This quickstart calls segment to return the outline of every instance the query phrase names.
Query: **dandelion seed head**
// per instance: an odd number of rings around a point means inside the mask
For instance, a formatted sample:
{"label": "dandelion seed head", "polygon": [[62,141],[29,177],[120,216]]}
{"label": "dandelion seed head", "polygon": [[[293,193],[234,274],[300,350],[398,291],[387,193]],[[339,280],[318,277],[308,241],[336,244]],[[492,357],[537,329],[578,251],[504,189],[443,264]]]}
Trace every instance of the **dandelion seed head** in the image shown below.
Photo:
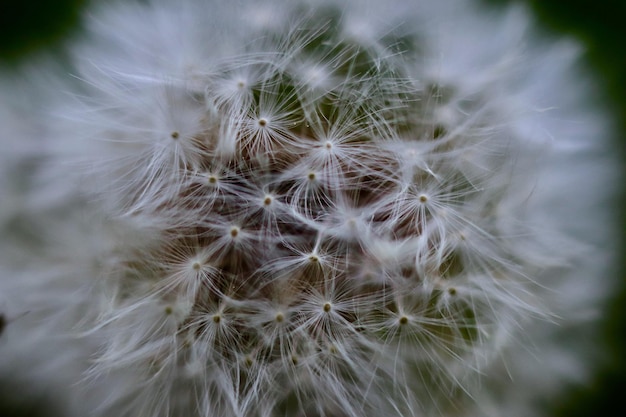
{"label": "dandelion seed head", "polygon": [[[570,203],[581,199],[570,184],[547,190],[543,179],[563,178],[560,165],[550,166],[551,141],[572,141],[568,135],[548,140],[527,126],[545,121],[530,102],[535,58],[517,58],[527,16],[512,12],[498,28],[505,36],[493,36],[493,26],[477,24],[472,9],[448,10],[448,2],[425,1],[419,8],[398,0],[391,6],[370,2],[291,4],[244,2],[208,5],[198,0],[183,0],[178,10],[160,0],[114,5],[88,25],[89,37],[75,48],[77,92],[55,98],[63,115],[49,132],[50,162],[44,166],[65,183],[66,166],[81,185],[66,191],[67,200],[122,230],[76,233],[98,241],[88,269],[77,261],[84,238],[73,238],[69,255],[53,252],[43,238],[39,250],[61,264],[54,272],[64,289],[39,294],[76,294],[59,319],[80,343],[89,366],[83,374],[96,399],[89,403],[95,415],[263,417],[276,416],[420,416],[441,413],[459,416],[478,415],[501,395],[483,401],[482,393],[516,385],[499,379],[511,369],[527,369],[522,359],[498,368],[501,359],[526,347],[517,338],[527,328],[544,328],[562,313],[549,302],[561,289],[573,261],[579,247],[569,235],[570,224],[550,219],[563,211],[555,195]],[[28,302],[55,310],[45,295]],[[67,227],[58,205],[48,214]],[[499,415],[526,415],[517,404]],[[592,191],[582,204],[597,202]],[[48,275],[41,271],[25,284]]]}

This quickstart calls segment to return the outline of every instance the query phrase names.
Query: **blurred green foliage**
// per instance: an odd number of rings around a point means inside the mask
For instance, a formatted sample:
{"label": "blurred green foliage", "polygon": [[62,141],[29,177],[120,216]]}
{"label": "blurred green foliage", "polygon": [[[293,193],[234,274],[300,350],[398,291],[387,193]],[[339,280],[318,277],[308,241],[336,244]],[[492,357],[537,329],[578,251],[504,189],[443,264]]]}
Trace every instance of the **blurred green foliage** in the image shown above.
{"label": "blurred green foliage", "polygon": [[31,53],[57,45],[60,40],[71,32],[77,25],[81,8],[86,1],[82,0],[0,0],[0,61],[13,62]]}
{"label": "blurred green foliage", "polygon": [[57,408],[54,407],[54,403],[50,398],[39,396],[16,399],[11,393],[19,391],[26,391],[28,388],[26,384],[16,383],[16,381],[4,381],[0,380],[0,417],[63,417]]}
{"label": "blurred green foliage", "polygon": [[[604,95],[609,102],[617,125],[615,147],[621,151],[622,161],[626,160],[626,78],[626,48],[623,43],[626,38],[626,0],[603,0],[594,2],[586,0],[518,0],[528,4],[546,27],[552,32],[572,35],[579,39],[588,48],[587,60],[601,79]],[[17,63],[40,51],[57,48],[65,38],[78,28],[80,10],[88,0],[0,0],[0,62]],[[604,332],[606,340],[611,348],[602,368],[595,376],[591,385],[584,387],[573,387],[567,397],[554,399],[554,417],[621,417],[626,415],[626,402],[622,397],[626,384],[626,273],[622,278],[622,290],[616,294],[609,307]],[[0,398],[0,415],[10,417],[42,416],[47,414],[35,405],[14,404],[9,398]],[[517,0],[483,0],[483,2],[494,5],[511,3]],[[623,216],[617,230],[626,230],[626,215]],[[626,256],[623,256],[618,270],[626,271]],[[626,207],[625,198],[621,198],[620,205]],[[626,245],[622,242],[622,254]]]}

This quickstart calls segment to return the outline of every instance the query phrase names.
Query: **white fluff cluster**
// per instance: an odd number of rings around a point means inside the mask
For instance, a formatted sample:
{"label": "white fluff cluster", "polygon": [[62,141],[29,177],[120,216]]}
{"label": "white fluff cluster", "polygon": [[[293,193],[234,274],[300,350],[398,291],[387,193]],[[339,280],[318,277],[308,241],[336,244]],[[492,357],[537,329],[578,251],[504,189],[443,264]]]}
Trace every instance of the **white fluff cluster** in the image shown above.
{"label": "white fluff cluster", "polygon": [[3,86],[2,139],[10,151],[2,154],[0,269],[6,327],[0,343],[0,375],[14,375],[34,392],[55,392],[68,413],[116,416],[299,417],[541,415],[535,405],[557,390],[562,379],[584,377],[582,350],[568,342],[567,333],[580,336],[610,284],[604,275],[611,258],[610,211],[605,207],[615,167],[605,147],[603,121],[586,108],[582,77],[566,71],[576,58],[576,47],[566,42],[545,44],[529,36],[527,16],[520,8],[493,14],[465,2],[232,2],[154,0],[100,5],[88,14],[85,38],[70,47],[73,80],[39,70]]}

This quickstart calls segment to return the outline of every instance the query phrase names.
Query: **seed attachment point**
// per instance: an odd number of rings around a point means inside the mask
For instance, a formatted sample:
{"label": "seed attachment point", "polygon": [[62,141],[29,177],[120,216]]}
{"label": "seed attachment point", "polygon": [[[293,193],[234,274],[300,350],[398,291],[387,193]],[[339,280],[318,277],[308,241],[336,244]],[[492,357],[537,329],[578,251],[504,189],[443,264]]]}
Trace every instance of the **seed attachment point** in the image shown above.
{"label": "seed attachment point", "polygon": [[249,355],[246,355],[244,359],[244,362],[247,367],[251,367],[254,363],[254,362],[253,358]]}

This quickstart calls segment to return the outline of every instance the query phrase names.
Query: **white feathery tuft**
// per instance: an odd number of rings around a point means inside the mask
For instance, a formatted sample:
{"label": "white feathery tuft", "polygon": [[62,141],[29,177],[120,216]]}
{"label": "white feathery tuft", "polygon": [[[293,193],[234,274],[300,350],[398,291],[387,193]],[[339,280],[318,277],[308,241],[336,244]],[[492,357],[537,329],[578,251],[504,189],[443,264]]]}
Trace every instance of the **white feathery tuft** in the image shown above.
{"label": "white feathery tuft", "polygon": [[583,74],[574,70],[579,49],[572,42],[537,39],[525,9],[492,12],[469,2],[445,1],[235,2],[149,0],[92,5],[85,17],[86,35],[68,45],[71,77],[50,58],[23,75],[1,74],[0,131],[7,150],[0,155],[0,294],[0,377],[31,385],[26,395],[52,393],[68,416],[360,417],[365,416],[544,416],[540,404],[571,381],[584,380],[592,361],[583,337],[595,334],[598,308],[610,293],[614,214],[610,208],[618,168],[609,148],[605,118],[591,103]]}

